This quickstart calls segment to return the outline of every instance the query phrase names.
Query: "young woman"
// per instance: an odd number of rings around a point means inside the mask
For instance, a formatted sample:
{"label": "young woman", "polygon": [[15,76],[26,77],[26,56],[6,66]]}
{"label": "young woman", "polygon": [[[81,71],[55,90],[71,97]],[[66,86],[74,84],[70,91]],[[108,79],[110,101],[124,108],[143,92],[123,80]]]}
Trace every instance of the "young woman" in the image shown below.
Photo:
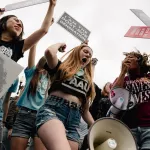
{"label": "young woman", "polygon": [[[23,55],[24,52],[29,49],[34,45],[47,33],[50,26],[52,22],[52,18],[54,10],[54,8],[56,4],[56,0],[50,0],[50,2],[48,10],[42,25],[41,28],[36,31],[28,37],[26,39],[22,40],[23,32],[23,24],[16,16],[12,15],[4,16],[4,17],[0,19],[0,52],[1,52],[12,59],[13,60],[17,62]],[[2,15],[2,12],[1,13]]]}
{"label": "young woman", "polygon": [[78,150],[79,135],[77,131],[79,127],[80,119],[82,114],[83,119],[88,123],[89,127],[94,121],[89,111],[89,103],[95,96],[92,73],[92,56],[93,52],[91,48],[86,44],[82,44],[76,47],[71,50],[69,56],[62,62],[59,61],[57,57],[57,52],[61,47],[62,52],[66,44],[58,43],[51,46],[45,51],[45,55],[47,62],[45,66],[51,76],[54,75],[54,79],[52,81],[51,87],[49,90],[49,96],[45,104],[38,111],[36,123],[39,136],[48,150]]}
{"label": "young woman", "polygon": [[35,46],[30,50],[29,55],[28,62],[28,66],[25,70],[26,84],[23,92],[17,103],[18,108],[19,106],[19,111],[16,118],[13,128],[11,142],[11,149],[14,150],[25,150],[27,146],[28,142],[28,140],[31,136],[34,140],[34,150],[45,150],[45,147],[37,136],[35,123],[37,110],[44,104],[46,97],[46,93],[48,92],[49,86],[49,82],[50,82],[48,73],[47,72],[44,68],[44,63],[45,65],[46,61],[45,57],[42,57],[39,61],[37,65],[35,67],[35,53],[36,49]]}
{"label": "young woman", "polygon": [[139,51],[134,53],[134,51],[129,53],[125,53],[125,58],[122,63],[122,68],[119,76],[116,80],[113,85],[113,87],[122,87],[130,91],[135,97],[137,104],[133,109],[124,112],[124,111],[119,114],[118,118],[119,118],[130,127],[136,139],[140,150],[149,150],[150,148],[150,97],[150,77],[149,70],[150,72],[150,67],[147,54],[143,54],[143,56]]}
{"label": "young woman", "polygon": [[[4,16],[4,17],[0,19],[0,52],[9,57],[16,62],[22,57],[23,57],[24,52],[31,48],[34,45],[47,33],[49,28],[52,23],[52,18],[54,10],[56,4],[56,0],[50,0],[50,2],[48,10],[42,25],[39,29],[30,35],[30,36],[23,40],[22,38],[23,34],[23,24],[16,16],[12,15]],[[8,107],[10,96],[11,96],[11,92],[7,92],[6,95],[4,102],[6,107]],[[0,15],[2,15],[4,11],[4,9],[0,9]],[[3,120],[4,122],[7,120]],[[1,137],[1,133],[0,135]]]}

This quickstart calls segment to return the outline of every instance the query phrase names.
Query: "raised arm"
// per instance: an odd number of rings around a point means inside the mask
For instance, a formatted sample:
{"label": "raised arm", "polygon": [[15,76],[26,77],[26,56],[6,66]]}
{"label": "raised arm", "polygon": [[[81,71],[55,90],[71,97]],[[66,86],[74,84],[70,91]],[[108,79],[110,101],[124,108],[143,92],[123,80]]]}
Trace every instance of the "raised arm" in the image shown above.
{"label": "raised arm", "polygon": [[36,50],[36,45],[35,45],[30,49],[28,59],[28,68],[31,68],[36,65],[35,64]]}
{"label": "raised arm", "polygon": [[49,68],[53,69],[54,68],[55,68],[58,63],[57,53],[58,51],[63,52],[65,51],[66,45],[67,44],[62,43],[59,43],[49,46],[45,52],[45,55]]}
{"label": "raised arm", "polygon": [[92,58],[92,74],[94,75],[92,75],[94,78],[95,67],[98,61],[98,59],[96,58]]}
{"label": "raised arm", "polygon": [[49,28],[53,22],[53,19],[52,19],[54,11],[54,8],[56,4],[56,0],[50,0],[50,2],[48,10],[42,25],[40,29],[36,31],[27,38],[25,39],[23,48],[23,52],[29,49],[34,45],[48,32]]}
{"label": "raised arm", "polygon": [[123,60],[122,65],[121,71],[119,76],[113,84],[112,87],[117,87],[115,86],[119,87],[123,87],[124,85],[124,79],[129,67],[130,67],[131,60],[129,60],[131,59],[127,57]]}

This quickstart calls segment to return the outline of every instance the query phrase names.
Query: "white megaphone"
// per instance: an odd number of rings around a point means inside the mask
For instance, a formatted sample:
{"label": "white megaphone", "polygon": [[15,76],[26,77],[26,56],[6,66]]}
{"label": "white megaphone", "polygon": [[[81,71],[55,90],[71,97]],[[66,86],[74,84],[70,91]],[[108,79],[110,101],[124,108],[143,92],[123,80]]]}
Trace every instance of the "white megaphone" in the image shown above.
{"label": "white megaphone", "polygon": [[88,137],[89,150],[137,150],[137,146],[134,138],[130,130],[125,124],[118,120],[114,118],[106,118],[99,119],[91,126],[89,130]]}

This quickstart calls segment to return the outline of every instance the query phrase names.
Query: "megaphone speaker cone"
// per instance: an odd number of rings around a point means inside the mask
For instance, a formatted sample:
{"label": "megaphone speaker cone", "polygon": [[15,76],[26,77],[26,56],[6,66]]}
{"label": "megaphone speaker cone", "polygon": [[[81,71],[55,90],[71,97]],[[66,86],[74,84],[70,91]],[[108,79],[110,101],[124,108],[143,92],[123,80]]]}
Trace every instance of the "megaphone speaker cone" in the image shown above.
{"label": "megaphone speaker cone", "polygon": [[[89,149],[92,150],[129,150],[137,150],[137,146],[134,138],[130,130],[125,124],[118,120],[114,118],[106,118],[99,119],[91,126],[89,130],[88,139]],[[111,144],[107,142],[111,139],[112,140],[113,138],[116,143],[116,148],[110,146]]]}

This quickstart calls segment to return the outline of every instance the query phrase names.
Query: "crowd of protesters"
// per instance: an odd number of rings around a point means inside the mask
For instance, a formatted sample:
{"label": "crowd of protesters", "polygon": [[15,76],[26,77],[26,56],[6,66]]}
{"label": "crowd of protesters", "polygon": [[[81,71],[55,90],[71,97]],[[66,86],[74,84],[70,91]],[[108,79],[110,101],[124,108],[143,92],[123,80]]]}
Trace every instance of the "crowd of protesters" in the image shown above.
{"label": "crowd of protesters", "polygon": [[[150,76],[149,72],[150,68],[149,63],[149,57],[146,53],[142,54],[138,51],[133,51],[126,53],[124,53],[125,57],[121,65],[121,71],[117,78],[112,83],[107,82],[102,89],[93,81],[95,67],[98,60],[93,57],[94,50],[89,45],[87,41],[84,42],[68,51],[62,58],[57,58],[57,53],[63,53],[66,49],[66,43],[56,43],[48,47],[44,50],[44,56],[41,57],[37,64],[35,64],[36,51],[36,47],[41,38],[47,33],[54,20],[53,17],[54,9],[56,5],[56,0],[48,0],[50,1],[47,13],[41,27],[24,40],[23,35],[24,31],[23,22],[14,15],[3,16],[0,20],[0,52],[9,57],[16,62],[23,56],[25,51],[29,50],[28,60],[28,64],[24,70],[25,78],[24,86],[18,78],[17,78],[1,99],[0,102],[0,145],[2,150],[64,150],[85,150],[88,148],[88,144],[87,140],[88,130],[96,120],[105,117],[108,113],[109,108],[112,106],[109,95],[111,94],[111,90],[118,87],[126,89],[133,94],[137,103],[132,109],[128,110],[120,111],[115,117],[120,120],[130,128],[133,135],[140,150],[150,150]],[[12,97],[11,94],[16,92],[18,93],[16,97]],[[4,10],[1,8],[0,15],[2,15]]]}

